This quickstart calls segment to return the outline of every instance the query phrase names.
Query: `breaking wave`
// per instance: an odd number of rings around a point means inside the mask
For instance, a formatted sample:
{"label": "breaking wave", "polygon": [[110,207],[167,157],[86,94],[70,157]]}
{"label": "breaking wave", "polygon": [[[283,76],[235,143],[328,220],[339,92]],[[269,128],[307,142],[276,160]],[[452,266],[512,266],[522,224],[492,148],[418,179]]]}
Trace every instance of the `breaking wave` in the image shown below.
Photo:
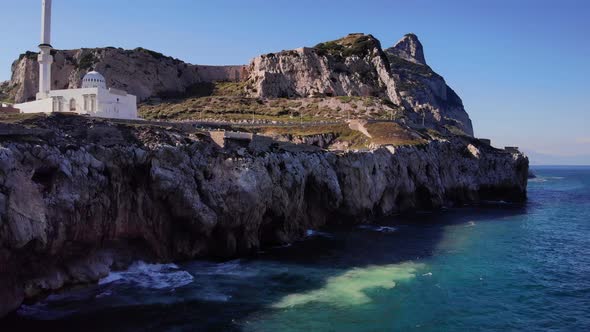
{"label": "breaking wave", "polygon": [[554,180],[561,180],[565,178],[563,177],[558,177],[552,176],[554,177],[548,176],[550,177],[538,177],[531,179],[529,179],[529,182],[538,183],[542,183]]}
{"label": "breaking wave", "polygon": [[306,236],[309,237],[321,237],[330,238],[334,237],[331,234],[310,229],[306,231]]}
{"label": "breaking wave", "polygon": [[112,272],[107,277],[100,280],[98,284],[103,285],[114,283],[125,283],[134,284],[144,288],[155,289],[172,289],[181,287],[190,284],[194,279],[192,275],[186,271],[182,270],[175,264],[150,264],[140,261],[131,265],[128,270],[121,272]]}
{"label": "breaking wave", "polygon": [[396,232],[398,229],[395,227],[389,226],[369,225],[361,225],[357,227],[361,229],[367,230],[385,233],[389,233]]}

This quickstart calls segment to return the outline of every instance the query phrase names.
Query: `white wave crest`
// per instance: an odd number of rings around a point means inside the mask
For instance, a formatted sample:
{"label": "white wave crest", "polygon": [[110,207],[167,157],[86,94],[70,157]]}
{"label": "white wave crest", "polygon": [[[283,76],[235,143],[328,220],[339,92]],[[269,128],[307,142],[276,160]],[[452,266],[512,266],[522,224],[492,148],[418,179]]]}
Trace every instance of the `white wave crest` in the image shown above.
{"label": "white wave crest", "polygon": [[531,179],[529,179],[529,182],[536,183],[542,183],[555,180],[562,180],[565,178],[563,177],[547,176],[549,177],[538,177]]}
{"label": "white wave crest", "polygon": [[395,227],[389,226],[369,225],[359,225],[361,226],[357,226],[361,229],[367,230],[384,233],[392,233],[397,231],[398,229]]}
{"label": "white wave crest", "polygon": [[100,280],[98,284],[103,285],[115,282],[135,284],[143,288],[156,289],[171,289],[185,286],[193,282],[193,276],[186,271],[181,270],[176,264],[150,264],[140,261],[131,265],[127,271],[119,272],[113,272],[105,278]]}
{"label": "white wave crest", "polygon": [[308,237],[322,237],[331,238],[333,237],[331,234],[309,229],[311,230],[307,230],[306,235]]}

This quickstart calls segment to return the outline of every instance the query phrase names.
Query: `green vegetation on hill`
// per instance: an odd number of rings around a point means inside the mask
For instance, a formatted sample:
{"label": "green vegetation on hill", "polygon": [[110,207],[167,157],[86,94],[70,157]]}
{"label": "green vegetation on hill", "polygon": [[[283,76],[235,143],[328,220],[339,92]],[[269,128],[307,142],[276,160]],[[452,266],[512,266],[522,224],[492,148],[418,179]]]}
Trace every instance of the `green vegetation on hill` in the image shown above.
{"label": "green vegetation on hill", "polygon": [[344,58],[355,55],[361,57],[369,54],[372,49],[376,48],[380,49],[380,42],[371,35],[357,34],[349,34],[349,35],[341,39],[318,44],[314,47],[319,55],[329,55],[337,57],[344,57]]}
{"label": "green vegetation on hill", "polygon": [[26,51],[25,53],[19,55],[18,61],[23,60],[21,59],[26,58],[30,60],[36,60],[38,55],[38,53],[30,51]]}
{"label": "green vegetation on hill", "polygon": [[7,81],[5,82],[0,82],[0,102],[2,102],[13,103],[14,101],[12,97],[10,95],[9,82]]}
{"label": "green vegetation on hill", "polygon": [[465,132],[456,126],[448,124],[447,124],[443,126],[445,127],[444,128],[448,130],[449,132],[450,133],[457,136],[468,136]]}
{"label": "green vegetation on hill", "polygon": [[160,59],[169,58],[171,59],[171,57],[165,55],[159,52],[154,51],[140,47],[133,49],[134,52],[142,52],[150,55],[156,59]]}
{"label": "green vegetation on hill", "polygon": [[389,61],[391,68],[394,72],[404,71],[412,74],[419,75],[426,77],[440,76],[434,72],[429,66],[425,65],[418,64],[408,61],[397,56],[389,53],[387,53],[387,57]]}
{"label": "green vegetation on hill", "polygon": [[417,64],[399,57],[393,54],[386,52],[387,59],[388,59],[391,71],[397,75],[398,75],[397,86],[401,91],[410,91],[425,88],[425,86],[420,79],[442,78],[432,70],[429,66]]}
{"label": "green vegetation on hill", "polygon": [[89,52],[82,55],[79,62],[79,68],[83,70],[88,70],[92,68],[95,64],[97,60],[93,53]]}
{"label": "green vegetation on hill", "polygon": [[348,124],[344,123],[338,124],[314,125],[292,126],[287,127],[283,126],[244,127],[239,129],[273,137],[282,136],[287,136],[304,140],[307,138],[311,140],[315,136],[321,135],[329,137],[333,140],[330,145],[340,148],[344,146],[350,149],[365,149],[380,145],[391,145],[395,146],[406,145],[417,145],[426,143],[427,140],[396,123],[388,122],[372,122],[364,125],[367,130],[372,137],[368,137],[359,131],[351,129]]}
{"label": "green vegetation on hill", "polygon": [[400,108],[387,100],[375,97],[351,97],[347,96],[292,99],[285,98],[269,99],[260,99],[247,96],[245,90],[246,82],[219,82],[217,83],[200,83],[193,86],[187,91],[187,95],[181,98],[165,99],[161,102],[148,102],[140,105],[140,115],[147,119],[178,120],[202,120],[206,119],[225,120],[258,120],[288,122],[331,121],[352,118],[375,119],[389,119],[393,116],[398,119],[403,113]]}
{"label": "green vegetation on hill", "polygon": [[376,122],[366,124],[365,127],[372,137],[371,142],[378,145],[413,145],[422,144],[426,142],[423,138],[417,137],[411,133],[408,129],[404,128],[397,123],[389,122]]}

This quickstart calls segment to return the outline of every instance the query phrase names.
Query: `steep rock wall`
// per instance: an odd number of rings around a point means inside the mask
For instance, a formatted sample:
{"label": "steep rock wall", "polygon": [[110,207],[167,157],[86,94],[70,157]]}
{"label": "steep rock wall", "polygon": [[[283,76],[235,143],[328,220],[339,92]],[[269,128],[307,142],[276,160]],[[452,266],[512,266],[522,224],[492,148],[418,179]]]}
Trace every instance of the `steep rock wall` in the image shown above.
{"label": "steep rock wall", "polygon": [[402,39],[397,42],[394,46],[388,49],[390,53],[394,55],[407,61],[413,62],[417,64],[426,65],[426,62],[422,45],[418,38],[415,34],[406,34]]}
{"label": "steep rock wall", "polygon": [[414,34],[408,34],[392,47],[384,51],[388,58],[392,74],[397,84],[403,106],[414,111],[414,120],[420,122],[423,113],[426,123],[439,123],[444,126],[449,125],[458,129],[470,136],[474,135],[472,123],[460,97],[447,84],[444,78],[432,70],[425,62],[422,44]]}
{"label": "steep rock wall", "polygon": [[[263,246],[289,242],[302,237],[306,230],[330,223],[351,222],[367,222],[376,217],[413,209],[429,209],[489,199],[521,201],[526,197],[528,161],[523,155],[503,152],[467,139],[431,142],[427,145],[379,149],[363,153],[296,152],[274,147],[264,151],[253,149],[219,149],[206,137],[149,127],[116,125],[94,120],[56,116],[49,119],[38,129],[13,128],[11,136],[1,136],[0,146],[0,315],[16,308],[24,299],[71,284],[93,282],[106,275],[118,262],[116,254],[133,251],[132,244],[158,259],[169,260],[210,256],[227,257],[248,253]],[[14,133],[24,129],[21,137]]]}
{"label": "steep rock wall", "polygon": [[301,48],[294,51],[288,51],[275,54],[268,54],[257,57],[252,62],[249,69],[249,81],[251,85],[251,93],[261,98],[292,97],[336,96],[370,96],[386,98],[391,100],[395,103],[399,103],[400,99],[396,91],[395,83],[388,72],[389,68],[386,58],[380,56],[381,49],[376,44],[369,47],[364,54],[360,53],[344,58],[338,58],[326,55],[313,48]]}
{"label": "steep rock wall", "polygon": [[[67,50],[53,50],[54,62],[52,69],[52,89],[60,89],[79,88],[81,84],[81,79],[89,70],[94,69],[100,72],[105,76],[108,86],[126,91],[137,96],[140,100],[160,96],[178,96],[183,94],[194,84],[204,82],[227,81],[240,81],[246,74],[246,66],[202,66],[192,65],[156,52],[140,48],[132,50],[125,50],[110,47],[106,48]],[[38,76],[39,66],[36,59],[36,53],[27,52],[14,62],[12,68],[12,77],[8,87],[12,98],[17,102],[22,102],[34,99],[38,89]]]}
{"label": "steep rock wall", "polygon": [[330,96],[370,96],[384,98],[406,111],[405,115],[417,124],[421,124],[423,116],[425,126],[439,129],[451,126],[470,136],[474,134],[472,124],[460,98],[446,83],[443,78],[426,65],[422,45],[416,36],[412,34],[406,35],[393,47],[383,50],[379,41],[370,35],[358,34],[351,34],[343,38],[319,44],[314,47],[261,55],[252,61],[249,68],[248,84],[252,95],[262,98]]}

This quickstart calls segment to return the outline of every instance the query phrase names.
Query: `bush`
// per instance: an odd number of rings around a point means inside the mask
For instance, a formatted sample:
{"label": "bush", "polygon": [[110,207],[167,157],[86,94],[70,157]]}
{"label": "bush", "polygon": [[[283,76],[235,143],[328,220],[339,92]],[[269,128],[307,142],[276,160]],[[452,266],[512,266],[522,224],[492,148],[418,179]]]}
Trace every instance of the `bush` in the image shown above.
{"label": "bush", "polygon": [[318,55],[324,56],[325,55],[330,55],[338,58],[354,56],[355,55],[361,57],[368,55],[373,48],[380,48],[379,42],[371,35],[352,34],[344,38],[334,41],[317,44],[314,48]]}
{"label": "bush", "polygon": [[24,58],[26,58],[32,60],[36,60],[37,58],[38,53],[29,51],[26,52],[20,55],[18,60],[20,61]]}
{"label": "bush", "polygon": [[85,53],[81,58],[79,64],[79,68],[83,70],[87,70],[91,68],[96,63],[96,59],[93,53]]}
{"label": "bush", "polygon": [[158,59],[158,60],[166,58],[167,59],[171,59],[171,57],[168,57],[161,53],[143,48],[139,47],[139,48],[134,49],[134,51],[139,52],[145,53],[150,55],[156,59]]}

